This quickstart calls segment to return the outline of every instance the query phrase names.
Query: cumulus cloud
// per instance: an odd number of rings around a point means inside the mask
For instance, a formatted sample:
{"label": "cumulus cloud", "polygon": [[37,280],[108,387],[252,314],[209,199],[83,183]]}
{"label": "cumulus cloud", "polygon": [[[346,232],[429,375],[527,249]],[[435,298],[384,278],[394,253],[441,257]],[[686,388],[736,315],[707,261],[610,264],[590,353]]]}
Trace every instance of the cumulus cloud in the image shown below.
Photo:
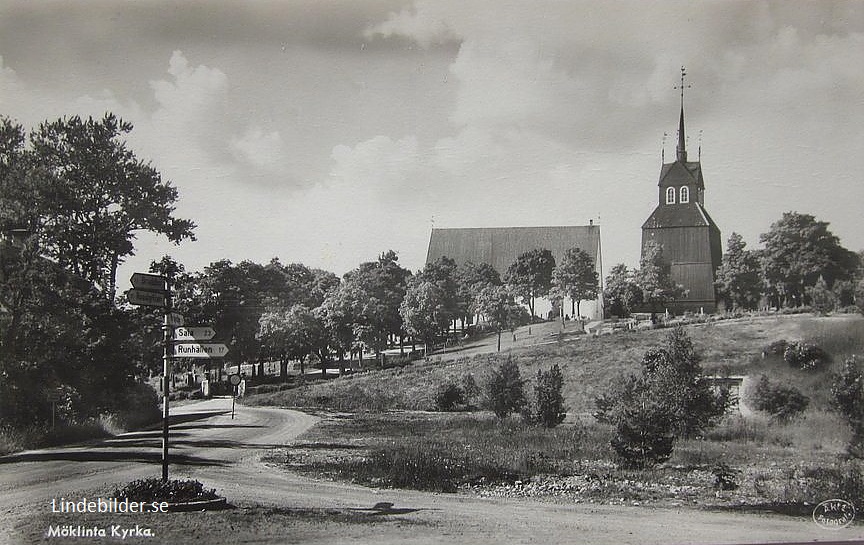
{"label": "cumulus cloud", "polygon": [[242,163],[249,165],[255,169],[272,172],[284,166],[285,152],[284,143],[279,131],[265,131],[259,127],[251,127],[241,136],[231,137],[230,146],[235,158]]}

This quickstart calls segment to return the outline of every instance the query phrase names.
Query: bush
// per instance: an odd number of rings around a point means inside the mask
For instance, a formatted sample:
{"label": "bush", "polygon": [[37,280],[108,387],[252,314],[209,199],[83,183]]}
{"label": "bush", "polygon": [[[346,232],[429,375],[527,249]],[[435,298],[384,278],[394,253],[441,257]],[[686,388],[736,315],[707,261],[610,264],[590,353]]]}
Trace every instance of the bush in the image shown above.
{"label": "bush", "polygon": [[809,398],[795,388],[779,384],[771,383],[767,377],[763,375],[758,382],[751,395],[751,404],[757,410],[767,412],[776,420],[787,421],[792,419],[801,414],[809,404]]}
{"label": "bush", "polygon": [[816,370],[820,368],[825,364],[830,362],[830,357],[823,349],[816,345],[802,341],[796,341],[789,344],[784,351],[784,360],[789,366],[808,371]]}
{"label": "bush", "polygon": [[473,401],[477,399],[481,392],[480,388],[475,380],[474,375],[470,373],[467,373],[462,376],[461,383],[461,387],[464,394],[465,401],[467,408],[473,408]]}
{"label": "bush", "polygon": [[771,343],[763,349],[763,355],[770,355],[783,356],[789,344],[785,339],[781,339]]}
{"label": "bush", "polygon": [[634,403],[624,410],[616,426],[616,434],[610,443],[618,458],[620,465],[627,468],[638,469],[652,467],[669,459],[673,450],[674,436],[672,431],[673,426],[666,407],[643,396],[641,402]]}
{"label": "bush", "polygon": [[466,401],[464,392],[460,386],[451,381],[448,381],[440,386],[435,396],[435,404],[437,409],[441,411],[452,411],[465,404]]}
{"label": "bush", "polygon": [[538,423],[548,428],[552,428],[563,422],[566,416],[562,392],[563,384],[563,374],[556,363],[547,371],[538,370],[534,390],[534,398],[531,403],[527,405],[526,418],[529,422]]}
{"label": "bush", "polygon": [[163,481],[158,478],[150,478],[133,481],[114,491],[113,497],[120,499],[127,499],[131,501],[148,502],[164,502],[175,503],[209,500],[218,498],[214,489],[205,490],[202,483],[196,480],[173,480]]}
{"label": "bush", "polygon": [[864,458],[864,373],[860,370],[854,357],[846,359],[840,374],[835,377],[831,389],[832,407],[840,413],[853,430],[853,435],[849,447],[849,454],[859,458]]}
{"label": "bush", "polygon": [[524,382],[521,377],[518,365],[514,359],[509,356],[497,369],[493,369],[486,386],[486,401],[489,408],[500,418],[504,418],[515,412],[519,412],[525,404]]}

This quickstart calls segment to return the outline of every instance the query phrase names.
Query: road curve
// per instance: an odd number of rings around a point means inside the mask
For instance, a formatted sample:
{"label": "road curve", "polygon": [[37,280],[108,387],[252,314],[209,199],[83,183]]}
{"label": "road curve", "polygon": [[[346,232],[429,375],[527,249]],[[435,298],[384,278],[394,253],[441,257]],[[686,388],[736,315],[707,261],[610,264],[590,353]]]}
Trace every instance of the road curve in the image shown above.
{"label": "road curve", "polygon": [[[316,418],[297,411],[239,406],[234,419],[230,418],[231,399],[215,399],[172,409],[172,475],[200,479],[239,507],[264,506],[290,510],[337,510],[398,516],[399,523],[373,526],[322,523],[304,534],[303,543],[330,543],[336,541],[382,545],[410,543],[582,543],[605,544],[648,543],[747,543],[825,541],[864,542],[864,529],[859,524],[839,531],[822,530],[811,521],[786,517],[623,506],[563,505],[523,499],[491,499],[401,490],[377,490],[365,487],[306,478],[263,465],[259,457],[270,448],[288,444],[316,422]],[[0,458],[0,543],[16,543],[14,531],[33,527],[32,518],[45,514],[53,497],[79,498],[80,492],[160,474],[160,430],[126,434],[89,445],[30,451]],[[282,538],[222,534],[205,537],[195,543],[284,543]]]}

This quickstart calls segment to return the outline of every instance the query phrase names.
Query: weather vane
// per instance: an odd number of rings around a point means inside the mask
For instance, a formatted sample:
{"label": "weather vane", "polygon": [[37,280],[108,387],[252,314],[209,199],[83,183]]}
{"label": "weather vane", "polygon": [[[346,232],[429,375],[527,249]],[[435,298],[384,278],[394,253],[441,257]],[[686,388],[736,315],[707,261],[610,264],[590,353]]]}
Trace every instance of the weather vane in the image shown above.
{"label": "weather vane", "polygon": [[681,104],[683,109],[684,88],[691,88],[691,84],[685,84],[686,69],[683,65],[681,68],[680,84],[673,87],[675,89],[680,89]]}

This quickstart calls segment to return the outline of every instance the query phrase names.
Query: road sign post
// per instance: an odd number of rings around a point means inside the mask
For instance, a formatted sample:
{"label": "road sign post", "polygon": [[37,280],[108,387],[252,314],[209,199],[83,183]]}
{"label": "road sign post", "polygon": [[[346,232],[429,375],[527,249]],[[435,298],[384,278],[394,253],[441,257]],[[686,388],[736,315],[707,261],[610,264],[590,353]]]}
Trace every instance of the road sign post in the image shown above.
{"label": "road sign post", "polygon": [[171,312],[172,308],[171,282],[169,277],[159,275],[143,273],[134,273],[130,279],[133,288],[127,292],[127,297],[130,304],[144,306],[163,308],[163,374],[162,381],[163,403],[162,448],[162,481],[168,481],[169,418],[170,360],[172,356],[171,343],[173,335],[173,323],[179,320],[182,325],[182,317]]}
{"label": "road sign post", "polygon": [[234,419],[235,409],[235,403],[237,395],[237,389],[242,381],[242,376],[238,374],[234,374],[229,376],[229,382],[232,386],[232,411],[231,416],[232,420]]}

